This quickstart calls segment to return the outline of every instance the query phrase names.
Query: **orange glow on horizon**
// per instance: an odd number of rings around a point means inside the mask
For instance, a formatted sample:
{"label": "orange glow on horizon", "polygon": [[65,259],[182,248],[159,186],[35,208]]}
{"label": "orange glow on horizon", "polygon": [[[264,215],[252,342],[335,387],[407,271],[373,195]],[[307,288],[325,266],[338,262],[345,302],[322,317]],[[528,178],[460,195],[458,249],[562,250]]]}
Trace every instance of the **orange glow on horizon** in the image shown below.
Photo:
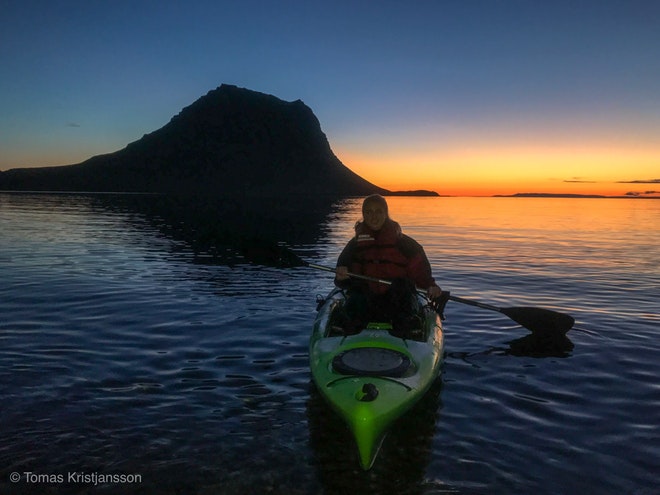
{"label": "orange glow on horizon", "polygon": [[621,196],[633,194],[644,196],[660,196],[659,166],[660,150],[616,149],[544,149],[539,147],[526,149],[495,148],[491,150],[424,152],[410,154],[400,153],[390,153],[386,156],[366,154],[348,150],[339,151],[338,156],[346,166],[359,175],[379,186],[392,190],[431,189],[442,195],[459,196],[478,196],[509,195],[519,193],[537,193]]}

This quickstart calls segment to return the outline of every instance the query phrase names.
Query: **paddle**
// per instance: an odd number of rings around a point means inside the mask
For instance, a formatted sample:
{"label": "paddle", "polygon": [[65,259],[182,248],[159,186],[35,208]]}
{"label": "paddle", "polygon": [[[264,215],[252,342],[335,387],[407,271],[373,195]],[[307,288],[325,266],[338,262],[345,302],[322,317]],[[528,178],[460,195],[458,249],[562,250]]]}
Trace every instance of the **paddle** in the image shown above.
{"label": "paddle", "polygon": [[[533,307],[512,307],[502,308],[476,301],[456,296],[450,294],[449,299],[455,302],[501,313],[533,333],[547,335],[565,335],[572,327],[575,319],[570,315],[543,308]],[[297,254],[283,246],[278,245],[276,250],[261,248],[246,253],[246,257],[253,261],[257,260],[275,262],[278,266],[295,267],[305,267],[335,273],[334,268],[307,262],[301,258]],[[390,285],[392,281],[367,276],[359,274],[349,273],[349,277]]]}
{"label": "paddle", "polygon": [[543,308],[533,307],[513,307],[501,308],[488,304],[451,295],[449,299],[456,302],[502,313],[517,323],[535,333],[552,334],[566,334],[572,327],[574,323],[574,318],[570,315]]}

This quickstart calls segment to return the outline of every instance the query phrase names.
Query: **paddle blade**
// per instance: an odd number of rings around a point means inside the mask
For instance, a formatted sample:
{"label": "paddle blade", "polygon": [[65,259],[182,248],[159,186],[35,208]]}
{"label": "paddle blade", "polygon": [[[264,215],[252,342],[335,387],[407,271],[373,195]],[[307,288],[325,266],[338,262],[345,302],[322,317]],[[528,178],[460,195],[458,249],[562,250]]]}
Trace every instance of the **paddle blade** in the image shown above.
{"label": "paddle blade", "polygon": [[569,315],[562,313],[542,308],[528,307],[512,307],[508,308],[501,308],[499,311],[507,316],[517,323],[535,333],[544,334],[559,334],[563,335],[571,329],[574,323],[574,318]]}

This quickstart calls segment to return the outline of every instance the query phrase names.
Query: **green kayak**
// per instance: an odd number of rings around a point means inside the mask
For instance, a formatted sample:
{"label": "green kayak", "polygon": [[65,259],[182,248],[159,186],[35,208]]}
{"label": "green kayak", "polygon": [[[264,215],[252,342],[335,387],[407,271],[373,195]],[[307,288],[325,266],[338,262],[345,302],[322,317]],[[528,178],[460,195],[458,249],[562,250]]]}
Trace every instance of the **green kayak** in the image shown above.
{"label": "green kayak", "polygon": [[373,322],[357,333],[347,334],[336,322],[346,299],[342,290],[334,290],[321,304],[310,341],[310,363],[313,379],[321,395],[347,424],[355,439],[362,468],[366,471],[372,467],[386,433],[393,422],[419,401],[440,373],[443,350],[443,335],[440,317],[421,297],[422,307],[419,328],[415,328],[403,338],[391,335],[392,325],[388,322]]}

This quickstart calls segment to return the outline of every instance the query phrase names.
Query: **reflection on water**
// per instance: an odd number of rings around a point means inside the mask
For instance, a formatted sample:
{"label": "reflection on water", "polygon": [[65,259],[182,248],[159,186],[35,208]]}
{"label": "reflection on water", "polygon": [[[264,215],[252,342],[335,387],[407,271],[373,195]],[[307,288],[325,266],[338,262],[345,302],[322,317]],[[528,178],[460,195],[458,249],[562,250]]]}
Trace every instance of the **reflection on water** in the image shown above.
{"label": "reflection on water", "polygon": [[[302,268],[281,269],[245,263],[244,245],[255,240],[286,243],[306,260],[332,266],[359,216],[359,198],[338,202],[262,201],[243,204],[218,200],[153,196],[0,194],[0,466],[0,493],[417,493],[652,493],[658,468],[658,393],[657,289],[660,285],[659,246],[653,235],[660,229],[660,201],[497,198],[390,198],[390,211],[408,233],[424,245],[439,283],[454,294],[501,306],[540,306],[571,313],[578,321],[565,342],[540,342],[502,314],[449,302],[446,311],[446,359],[439,387],[390,434],[372,471],[364,474],[358,467],[346,431],[310,389],[307,349],[317,294],[325,294],[333,283],[329,274]],[[140,486],[11,483],[9,473],[66,473],[72,470],[100,473],[141,473]]]}

